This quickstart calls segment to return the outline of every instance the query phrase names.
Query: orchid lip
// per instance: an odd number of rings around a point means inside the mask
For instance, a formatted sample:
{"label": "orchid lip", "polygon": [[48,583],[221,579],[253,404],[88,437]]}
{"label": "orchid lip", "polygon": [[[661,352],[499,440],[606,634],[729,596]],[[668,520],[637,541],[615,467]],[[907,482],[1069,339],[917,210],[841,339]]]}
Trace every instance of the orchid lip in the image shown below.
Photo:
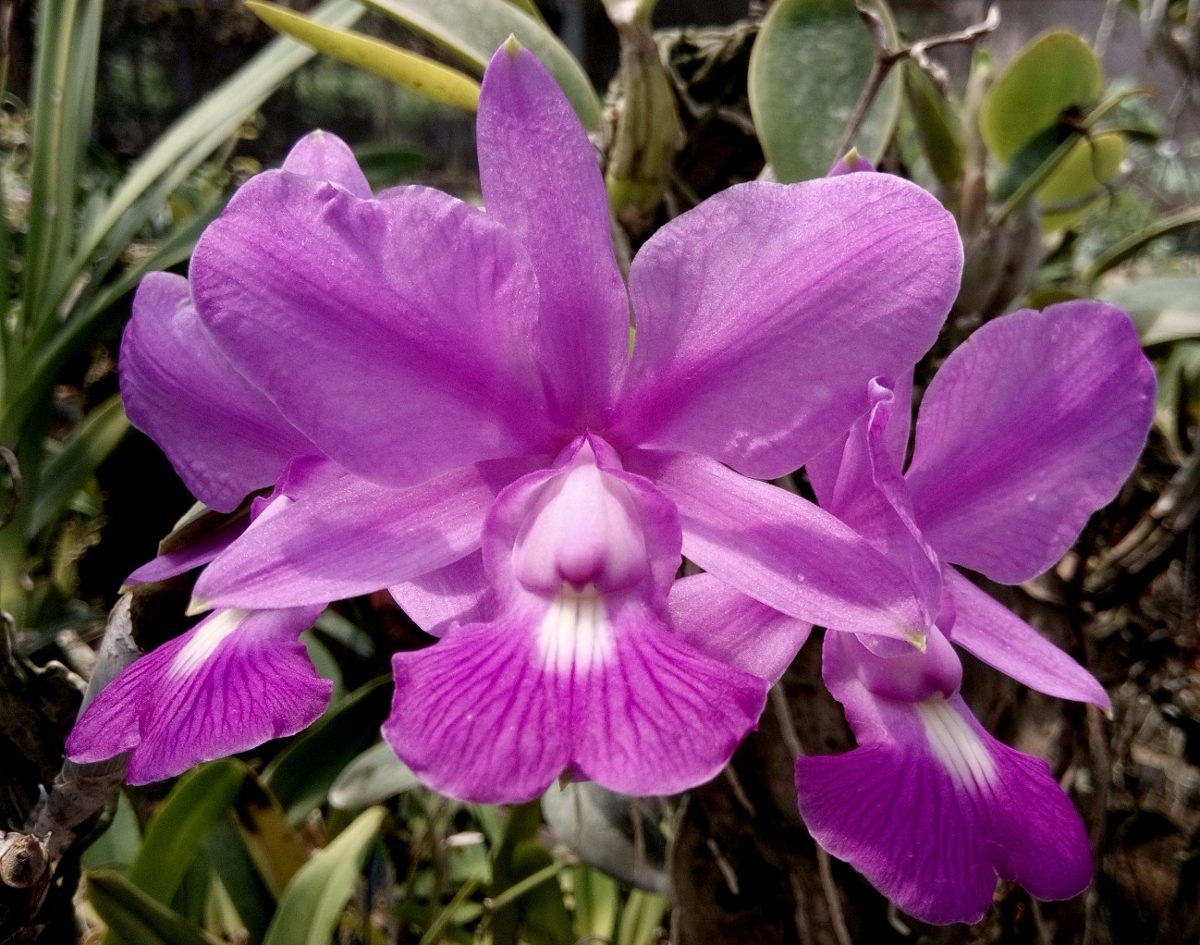
{"label": "orchid lip", "polygon": [[965,788],[976,792],[989,790],[994,780],[996,772],[995,764],[984,743],[966,720],[943,699],[935,698],[914,704],[931,747],[938,758],[959,784]]}

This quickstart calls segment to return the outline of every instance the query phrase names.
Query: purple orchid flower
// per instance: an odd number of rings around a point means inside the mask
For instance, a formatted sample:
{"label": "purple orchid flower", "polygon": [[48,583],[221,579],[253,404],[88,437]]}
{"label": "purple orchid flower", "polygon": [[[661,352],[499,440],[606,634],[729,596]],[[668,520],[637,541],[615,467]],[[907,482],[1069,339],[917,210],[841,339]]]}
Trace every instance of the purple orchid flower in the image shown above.
{"label": "purple orchid flower", "polygon": [[962,669],[951,642],[1038,692],[1109,707],[1104,688],[1077,663],[949,565],[962,565],[1004,583],[1020,583],[1044,571],[1066,552],[1093,511],[1112,500],[1137,461],[1152,418],[1155,381],[1127,315],[1099,302],[1068,302],[1040,312],[1022,311],[985,325],[945,360],[921,404],[911,465],[903,475],[911,384],[870,383],[868,412],[845,439],[809,464],[809,475],[821,503],[869,539],[909,574],[930,624],[925,651],[904,651],[852,634],[826,634],[823,673],[828,689],[843,705],[860,747],[842,756],[800,757],[795,768],[800,810],[814,837],[831,853],[850,862],[903,910],[933,923],[977,922],[990,904],[997,876],[1020,883],[1039,899],[1066,899],[1086,889],[1092,875],[1089,843],[1082,822],[1045,762],[1003,745],[983,730],[960,694]]}
{"label": "purple orchid flower", "polygon": [[[492,59],[482,86],[477,127],[484,211],[425,187],[400,187],[372,196],[356,167],[323,165],[319,173],[267,172],[246,183],[197,245],[190,272],[191,297],[200,321],[225,358],[326,461],[308,464],[277,513],[261,516],[207,566],[196,587],[197,606],[250,612],[306,607],[387,587],[423,627],[442,638],[430,649],[395,656],[396,697],[384,735],[428,784],[456,797],[498,802],[531,799],[565,772],[635,795],[675,792],[712,777],[757,719],[769,687],[817,621],[873,636],[919,641],[923,622],[906,575],[834,516],[761,481],[793,470],[843,433],[862,410],[852,397],[873,375],[908,370],[932,342],[957,290],[962,253],[953,220],[928,193],[899,179],[870,175],[798,185],[748,184],[733,188],[663,227],[632,261],[628,291],[615,260],[604,188],[592,147],[561,91],[532,55],[508,45]],[[228,397],[206,376],[192,385],[195,399]],[[205,472],[242,462],[215,449],[204,458]],[[708,573],[676,581],[682,553]],[[638,331],[630,353],[631,300]]]}
{"label": "purple orchid flower", "polygon": [[[255,611],[222,608],[185,633],[136,661],[106,687],[80,718],[67,743],[67,754],[76,762],[98,761],[130,751],[128,780],[135,785],[174,776],[194,764],[246,750],[272,738],[293,734],[308,726],[326,707],[333,684],[317,675],[298,636],[313,624],[324,605],[320,604]],[[161,555],[129,575],[127,586],[161,581],[209,563],[243,533],[247,526],[285,508],[307,469],[327,463],[313,444],[288,423],[264,395],[240,375],[216,347],[195,313],[187,280],[167,273],[154,273],[141,282],[121,347],[120,375],[123,403],[133,424],[159,442],[192,493],[214,510],[232,512],[253,492],[274,486],[271,496],[254,498],[248,519],[239,519],[193,545]],[[320,180],[362,178],[348,148],[334,136],[316,133],[299,142],[283,163],[286,171]]]}

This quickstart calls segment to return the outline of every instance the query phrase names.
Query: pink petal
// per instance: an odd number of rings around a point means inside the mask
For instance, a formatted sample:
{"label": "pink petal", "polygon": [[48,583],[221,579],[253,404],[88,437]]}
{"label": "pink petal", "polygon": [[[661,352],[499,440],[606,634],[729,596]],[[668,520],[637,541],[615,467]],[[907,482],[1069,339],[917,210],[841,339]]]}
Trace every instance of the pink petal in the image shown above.
{"label": "pink petal", "polygon": [[861,747],[844,755],[800,758],[795,766],[800,812],[815,839],[835,856],[848,861],[902,909],[923,920],[939,924],[979,921],[990,904],[997,877],[1018,882],[1038,898],[1057,899],[1079,895],[1091,881],[1091,855],[1086,831],[1069,798],[1062,792],[1045,762],[1013,750],[991,738],[958,695],[913,703],[877,698],[863,686],[838,639],[826,637],[825,676],[831,691],[843,704]]}
{"label": "pink petal", "polygon": [[630,320],[627,294],[614,256],[609,209],[596,151],[561,89],[531,53],[502,46],[491,60],[481,88],[477,126],[481,186],[488,215],[502,223],[526,248],[536,272],[542,311],[537,330],[540,366],[553,392],[551,408],[563,422],[581,427],[598,425],[625,367]]}
{"label": "pink petal", "polygon": [[676,633],[699,651],[724,663],[738,667],[771,682],[778,680],[809,636],[813,626],[764,605],[705,573],[677,580],[672,587],[668,601],[670,623]]}
{"label": "pink petal", "polygon": [[199,540],[177,550],[161,554],[134,571],[124,582],[127,586],[162,581],[187,572],[208,563],[223,551],[246,530],[250,522],[249,517],[243,516],[222,526]]}
{"label": "pink petal", "polygon": [[638,322],[634,356],[614,432],[622,442],[709,455],[752,477],[770,479],[789,473],[841,435],[862,411],[862,392],[872,376],[901,376],[930,347],[957,292],[963,255],[953,219],[930,194],[903,180],[884,174],[854,174],[792,185],[748,183],[726,190],[662,227],[643,247],[631,265],[630,290]]}
{"label": "pink petal", "polygon": [[571,692],[575,766],[581,774],[619,793],[642,796],[674,794],[710,780],[723,768],[742,739],[754,727],[764,707],[768,685],[763,679],[706,655],[675,634],[641,606],[631,604],[612,615],[617,646],[611,662],[575,681]]}
{"label": "pink petal", "polygon": [[291,173],[338,184],[354,196],[369,199],[373,195],[370,187],[350,148],[337,136],[321,130],[309,133],[293,146],[281,168]]}
{"label": "pink petal", "polygon": [[239,374],[209,336],[194,309],[187,279],[167,273],[151,273],[143,279],[134,298],[133,314],[122,339],[120,358],[121,395],[131,422],[157,442],[195,497],[218,511],[233,511],[250,492],[271,485],[291,456],[316,451],[312,444],[288,423],[264,394]]}
{"label": "pink petal", "polygon": [[538,303],[535,275],[525,253],[502,226],[477,209],[430,188],[406,187],[379,201],[358,199],[340,186],[281,171],[263,173],[245,184],[198,242],[190,271],[198,313],[228,357],[272,398],[284,415],[334,459],[372,479],[403,486],[471,462],[558,448],[550,443],[531,340]]}
{"label": "pink petal", "polygon": [[822,506],[865,538],[907,576],[921,607],[923,626],[928,627],[939,618],[943,594],[940,565],[937,556],[917,526],[907,485],[901,474],[899,461],[904,445],[893,432],[893,417],[899,409],[896,425],[906,431],[908,424],[908,399],[904,396],[898,401],[890,388],[877,378],[868,383],[869,412],[857,421],[847,436],[832,486],[822,498]]}
{"label": "pink petal", "polygon": [[195,764],[247,750],[269,740],[297,733],[317,718],[327,704],[333,684],[317,675],[298,636],[318,617],[320,607],[257,612],[221,611],[209,616],[190,631],[137,660],[106,687],[82,715],[67,741],[68,758],[81,763],[98,761],[132,750],[127,780],[134,785],[173,777]]}
{"label": "pink petal", "polygon": [[453,627],[431,649],[395,655],[396,695],[383,733],[401,759],[429,785],[453,797],[485,803],[515,803],[537,797],[563,772],[590,778],[615,791],[639,795],[675,793],[709,779],[719,771],[762,710],[768,685],[764,681],[700,654],[636,602],[609,603],[594,637],[545,642],[546,607],[513,611],[495,623]]}
{"label": "pink petal", "polygon": [[[860,394],[863,407],[868,410],[874,405],[873,393],[881,386],[891,390],[891,402],[887,424],[883,436],[887,456],[897,470],[903,470],[907,459],[908,441],[912,423],[912,371],[901,374],[899,380],[894,381],[884,378],[873,378]],[[847,433],[827,447],[805,465],[806,473],[821,506],[830,509],[839,477],[847,475],[843,470],[845,449],[851,433]],[[855,456],[865,460],[865,455],[858,451]]]}
{"label": "pink petal", "polygon": [[1154,411],[1154,372],[1141,350],[1135,329],[1126,314],[1101,302],[1080,301],[1051,306],[1044,312],[1024,310],[988,323],[949,356],[930,385],[920,408],[913,461],[907,475],[921,529],[943,560],[969,567],[1003,583],[1020,583],[1047,569],[1069,548],[1093,511],[1112,500],[1132,469],[1143,446]]}
{"label": "pink petal", "polygon": [[748,479],[704,457],[636,450],[626,455],[630,470],[644,475],[676,503],[684,536],[683,554],[719,579],[755,599],[796,618],[821,625],[916,642],[926,626],[906,577],[859,535],[825,511],[781,488]]}
{"label": "pink petal", "polygon": [[396,602],[421,629],[434,636],[442,636],[452,623],[468,624],[490,620],[495,613],[496,597],[483,565],[482,553],[478,551],[437,570],[428,572],[413,580],[390,587],[389,591]]}
{"label": "pink petal", "polygon": [[484,519],[499,490],[544,460],[536,458],[501,460],[460,468],[408,489],[391,488],[366,481],[328,464],[295,492],[295,501],[274,514],[263,515],[232,545],[206,568],[196,586],[196,599],[205,606],[236,606],[258,609],[308,603],[324,603],[396,585],[457,561],[479,547]]}
{"label": "pink petal", "polygon": [[952,641],[1008,676],[1040,692],[1061,698],[1091,703],[1107,710],[1112,704],[1104,688],[1090,673],[1031,626],[953,569],[945,568],[945,583],[953,597],[956,614],[952,634]]}

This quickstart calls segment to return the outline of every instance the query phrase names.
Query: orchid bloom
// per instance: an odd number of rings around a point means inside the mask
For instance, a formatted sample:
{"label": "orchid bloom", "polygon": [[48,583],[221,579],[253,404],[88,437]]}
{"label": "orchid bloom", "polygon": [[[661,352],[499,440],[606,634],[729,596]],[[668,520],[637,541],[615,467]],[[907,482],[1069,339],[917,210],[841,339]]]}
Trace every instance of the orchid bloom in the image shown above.
{"label": "orchid bloom", "polygon": [[997,877],[1016,881],[1040,899],[1066,899],[1086,889],[1091,873],[1089,842],[1082,822],[1045,762],[998,743],[976,720],[960,693],[962,669],[951,642],[1038,692],[1109,707],[1105,689],[1081,666],[949,565],[962,565],[1003,583],[1018,584],[1046,570],[1066,552],[1093,511],[1112,500],[1137,461],[1152,418],[1155,378],[1127,315],[1100,302],[1067,302],[1041,312],[1021,311],[985,325],[949,356],[929,386],[921,404],[911,464],[901,475],[908,437],[910,385],[871,381],[868,412],[845,438],[807,466],[821,504],[868,538],[910,576],[929,623],[926,649],[904,651],[852,633],[828,633],[822,671],[830,692],[842,703],[860,747],[841,756],[801,757],[795,767],[800,810],[813,836],[832,854],[848,861],[905,911],[933,923],[977,922],[990,904]]}
{"label": "orchid bloom", "polygon": [[[394,658],[397,692],[384,735],[415,773],[447,795],[506,803],[535,797],[561,775],[590,778],[624,794],[669,794],[711,778],[756,721],[768,691],[816,621],[877,637],[919,642],[923,624],[906,575],[837,518],[763,480],[787,474],[845,432],[862,409],[853,396],[874,375],[907,371],[932,343],[957,290],[962,252],[953,220],[934,198],[908,182],[875,174],[789,186],[757,182],[732,188],[664,226],[633,259],[627,289],[615,257],[603,183],[591,144],[561,91],[532,55],[509,43],[496,54],[483,80],[477,123],[483,210],[426,187],[398,187],[372,196],[356,167],[327,165],[318,173],[267,171],[245,184],[197,244],[190,271],[191,300],[202,325],[223,356],[325,460],[303,464],[278,511],[263,515],[206,567],[196,586],[197,607],[252,612],[313,606],[385,587],[438,643]],[[676,581],[682,554],[707,573]],[[213,468],[241,461],[213,450],[203,461]],[[192,396],[221,398],[202,377]],[[638,326],[630,353],[630,308]]]}
{"label": "orchid bloom", "polygon": [[[322,604],[264,610],[219,609],[187,632],[136,661],[105,688],[84,713],[68,739],[67,752],[75,762],[96,761],[130,751],[128,780],[135,785],[170,777],[195,764],[255,747],[268,739],[297,733],[317,718],[328,702],[332,684],[316,673],[298,636],[319,616]],[[259,390],[242,378],[218,349],[197,317],[186,279],[166,273],[153,273],[141,282],[121,345],[120,372],[122,399],[132,423],[160,444],[193,494],[215,511],[232,512],[253,492],[276,485],[273,495],[254,499],[248,519],[253,522],[286,506],[291,483],[306,463],[320,463],[319,451],[288,422]],[[159,556],[129,575],[127,586],[160,581],[204,565],[226,548],[245,530],[248,518],[241,518],[191,546]],[[285,171],[325,181],[331,173],[343,179],[359,171],[348,148],[335,137],[317,133],[301,141],[283,162]]]}

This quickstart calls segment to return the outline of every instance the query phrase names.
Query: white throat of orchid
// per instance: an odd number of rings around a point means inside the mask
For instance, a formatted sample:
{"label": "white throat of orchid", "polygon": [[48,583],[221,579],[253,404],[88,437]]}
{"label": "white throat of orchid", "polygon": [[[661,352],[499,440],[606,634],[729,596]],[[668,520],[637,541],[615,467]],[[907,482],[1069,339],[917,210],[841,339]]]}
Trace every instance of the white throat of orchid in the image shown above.
{"label": "white throat of orchid", "polygon": [[534,597],[549,604],[537,628],[537,646],[545,669],[564,675],[605,665],[616,650],[611,616],[616,595],[630,591],[650,579],[649,559],[641,520],[633,495],[622,480],[599,466],[590,442],[585,441],[562,471],[542,485],[532,499],[513,546],[512,559],[515,579]]}
{"label": "white throat of orchid", "polygon": [[914,704],[929,743],[938,759],[959,785],[974,794],[986,793],[994,783],[996,766],[983,741],[967,720],[944,699],[934,698]]}
{"label": "white throat of orchid", "polygon": [[234,633],[248,614],[246,610],[232,609],[216,612],[197,627],[193,636],[177,653],[166,674],[173,679],[192,674],[212,656],[224,640]]}

